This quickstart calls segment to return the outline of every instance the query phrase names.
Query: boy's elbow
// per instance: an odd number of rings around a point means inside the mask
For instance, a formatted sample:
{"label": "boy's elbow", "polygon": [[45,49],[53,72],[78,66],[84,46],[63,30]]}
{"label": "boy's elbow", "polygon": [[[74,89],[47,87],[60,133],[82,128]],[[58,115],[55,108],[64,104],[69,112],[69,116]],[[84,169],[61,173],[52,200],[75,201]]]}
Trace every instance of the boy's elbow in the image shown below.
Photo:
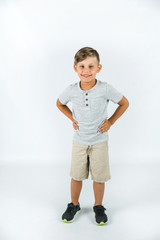
{"label": "boy's elbow", "polygon": [[129,102],[128,99],[124,96],[123,95],[122,99],[117,103],[122,106],[122,105],[127,107],[126,108],[130,107],[129,106]]}
{"label": "boy's elbow", "polygon": [[127,99],[126,103],[127,109],[129,106],[129,101]]}
{"label": "boy's elbow", "polygon": [[60,99],[57,99],[56,104],[56,105],[59,109],[60,106],[64,106],[64,104],[63,104],[58,100]]}
{"label": "boy's elbow", "polygon": [[124,105],[126,108],[126,110],[129,106],[129,102],[128,99]]}
{"label": "boy's elbow", "polygon": [[57,98],[56,105],[58,108],[58,100]]}

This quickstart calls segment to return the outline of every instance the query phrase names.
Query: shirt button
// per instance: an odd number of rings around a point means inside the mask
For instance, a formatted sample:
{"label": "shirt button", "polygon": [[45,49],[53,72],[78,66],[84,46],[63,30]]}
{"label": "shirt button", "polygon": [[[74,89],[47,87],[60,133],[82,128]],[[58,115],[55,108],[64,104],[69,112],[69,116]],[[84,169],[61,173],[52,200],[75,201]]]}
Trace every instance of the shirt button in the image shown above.
{"label": "shirt button", "polygon": [[85,94],[88,95],[88,93]]}
{"label": "shirt button", "polygon": [[86,100],[88,100],[87,98]]}
{"label": "shirt button", "polygon": [[85,105],[88,106],[88,104]]}

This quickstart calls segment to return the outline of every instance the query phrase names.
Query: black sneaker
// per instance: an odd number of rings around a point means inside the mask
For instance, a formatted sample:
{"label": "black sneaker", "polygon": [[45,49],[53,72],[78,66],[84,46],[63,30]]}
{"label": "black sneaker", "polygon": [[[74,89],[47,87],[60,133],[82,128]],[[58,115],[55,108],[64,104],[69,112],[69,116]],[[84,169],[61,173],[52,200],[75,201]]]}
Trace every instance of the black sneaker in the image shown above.
{"label": "black sneaker", "polygon": [[80,211],[81,213],[80,204],[76,205],[75,206],[72,202],[70,203],[69,203],[66,210],[63,214],[62,217],[62,221],[67,222],[73,222],[76,216],[79,215]]}
{"label": "black sneaker", "polygon": [[105,210],[107,209],[105,208],[101,205],[96,205],[98,206],[93,206],[93,208],[95,215],[96,224],[98,225],[102,225],[107,224],[108,220],[107,216],[104,211]]}

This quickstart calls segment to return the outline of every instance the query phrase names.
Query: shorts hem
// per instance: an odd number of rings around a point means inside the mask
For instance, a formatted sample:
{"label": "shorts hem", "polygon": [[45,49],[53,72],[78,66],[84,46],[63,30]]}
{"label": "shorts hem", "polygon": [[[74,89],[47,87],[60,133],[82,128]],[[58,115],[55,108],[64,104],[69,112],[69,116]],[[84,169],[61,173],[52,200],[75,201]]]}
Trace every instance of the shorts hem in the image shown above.
{"label": "shorts hem", "polygon": [[93,181],[101,183],[104,183],[110,180],[112,178],[110,177],[105,180],[100,180],[102,181],[96,180],[92,178]]}
{"label": "shorts hem", "polygon": [[88,177],[80,179],[78,178],[76,178],[70,175],[70,177],[77,181],[82,181],[88,179]]}

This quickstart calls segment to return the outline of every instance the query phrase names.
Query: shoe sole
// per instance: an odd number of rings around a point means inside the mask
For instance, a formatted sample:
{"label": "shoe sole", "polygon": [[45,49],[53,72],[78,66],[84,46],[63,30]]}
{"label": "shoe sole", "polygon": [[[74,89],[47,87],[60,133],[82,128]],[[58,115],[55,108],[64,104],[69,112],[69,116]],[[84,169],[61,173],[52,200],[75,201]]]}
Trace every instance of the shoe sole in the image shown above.
{"label": "shoe sole", "polygon": [[[105,225],[109,222],[108,221],[106,222],[101,221],[100,223],[97,223],[95,219],[95,221],[96,225],[100,226]],[[96,215],[95,212],[94,215]]]}
{"label": "shoe sole", "polygon": [[100,226],[105,225],[109,222],[107,221],[108,222],[103,222],[97,223],[96,221],[96,225]]}
{"label": "shoe sole", "polygon": [[81,208],[79,211],[78,210],[76,214],[75,214],[73,219],[69,221],[66,219],[62,219],[62,221],[68,223],[72,223],[75,219],[81,212]]}

